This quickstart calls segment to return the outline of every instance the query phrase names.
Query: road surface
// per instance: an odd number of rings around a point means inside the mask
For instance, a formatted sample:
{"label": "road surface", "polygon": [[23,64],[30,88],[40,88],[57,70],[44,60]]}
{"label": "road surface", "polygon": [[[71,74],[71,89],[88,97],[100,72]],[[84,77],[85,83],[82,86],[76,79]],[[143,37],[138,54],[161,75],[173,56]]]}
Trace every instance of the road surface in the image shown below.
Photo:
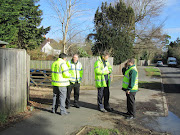
{"label": "road surface", "polygon": [[180,118],[180,68],[171,67],[163,66],[165,67],[160,67],[160,69],[162,73],[162,78],[164,86],[164,92],[166,93],[166,97],[168,105],[169,111],[173,112],[175,114]]}

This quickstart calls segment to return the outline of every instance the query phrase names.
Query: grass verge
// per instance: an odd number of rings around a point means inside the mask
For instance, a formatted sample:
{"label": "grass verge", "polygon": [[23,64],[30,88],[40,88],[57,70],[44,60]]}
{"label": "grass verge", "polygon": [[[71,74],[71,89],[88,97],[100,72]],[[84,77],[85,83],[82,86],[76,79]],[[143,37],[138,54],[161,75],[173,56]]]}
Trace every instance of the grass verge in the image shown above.
{"label": "grass verge", "polygon": [[1,113],[0,114],[0,125],[6,123],[8,118],[8,115]]}
{"label": "grass verge", "polygon": [[151,67],[147,68],[145,68],[146,74],[148,76],[160,77],[161,75],[160,69]]}
{"label": "grass verge", "polygon": [[153,89],[160,90],[161,90],[161,83],[159,82],[151,82],[143,81],[139,81],[138,85],[140,89],[141,88],[150,89],[155,90]]}
{"label": "grass verge", "polygon": [[89,135],[119,135],[119,131],[116,129],[108,129],[100,128],[96,128],[94,129],[93,129],[86,134]]}

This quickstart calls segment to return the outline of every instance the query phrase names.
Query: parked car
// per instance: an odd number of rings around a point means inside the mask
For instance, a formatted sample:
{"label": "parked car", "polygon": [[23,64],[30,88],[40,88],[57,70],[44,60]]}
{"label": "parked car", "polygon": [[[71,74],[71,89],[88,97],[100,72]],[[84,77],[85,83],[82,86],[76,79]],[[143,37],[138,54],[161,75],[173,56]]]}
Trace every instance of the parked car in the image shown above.
{"label": "parked car", "polygon": [[177,66],[177,62],[176,58],[172,57],[168,57],[168,58],[167,62],[168,66],[172,66],[176,67]]}
{"label": "parked car", "polygon": [[157,61],[156,66],[163,66],[163,62],[161,61]]}

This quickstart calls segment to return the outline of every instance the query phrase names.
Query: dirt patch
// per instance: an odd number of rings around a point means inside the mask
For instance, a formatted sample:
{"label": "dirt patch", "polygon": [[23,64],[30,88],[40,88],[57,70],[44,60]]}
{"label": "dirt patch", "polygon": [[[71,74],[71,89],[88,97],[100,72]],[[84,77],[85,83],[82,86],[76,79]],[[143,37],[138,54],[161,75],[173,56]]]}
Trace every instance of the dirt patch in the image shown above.
{"label": "dirt patch", "polygon": [[[114,119],[107,119],[113,121],[115,124],[115,129],[114,127],[113,131],[119,131],[117,132],[110,132],[109,135],[166,135],[166,133],[161,133],[153,131],[148,129],[142,128],[136,125],[129,122],[130,121],[125,121],[120,119],[116,119],[112,118]],[[88,133],[92,132],[92,131],[97,129],[100,130],[104,128],[100,127],[94,127],[90,126],[86,126],[82,128],[76,132],[71,134],[72,135],[88,135]],[[111,129],[103,129],[106,130],[113,130]],[[101,135],[97,133],[96,133],[95,135]]]}
{"label": "dirt patch", "polygon": [[112,135],[119,135],[120,134],[118,130],[116,129],[107,129],[100,127],[88,126],[86,126],[84,127],[77,132],[70,134],[73,135],[101,135],[105,134]]}
{"label": "dirt patch", "polygon": [[150,111],[155,112],[162,111],[155,105],[158,104],[158,101],[153,99],[153,100],[148,101],[150,102],[136,102],[136,110],[138,111],[137,114],[140,110],[140,112]]}

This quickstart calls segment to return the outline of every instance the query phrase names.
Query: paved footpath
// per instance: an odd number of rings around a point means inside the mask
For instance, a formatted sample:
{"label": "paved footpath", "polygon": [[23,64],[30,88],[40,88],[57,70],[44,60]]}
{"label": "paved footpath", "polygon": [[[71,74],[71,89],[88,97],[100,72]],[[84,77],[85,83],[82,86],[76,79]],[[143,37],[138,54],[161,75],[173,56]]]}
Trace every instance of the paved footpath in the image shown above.
{"label": "paved footpath", "polygon": [[[36,135],[40,134],[45,135],[68,135],[80,129],[84,126],[88,125],[93,126],[100,126],[106,128],[114,128],[115,124],[107,118],[107,116],[112,118],[115,117],[120,119],[124,119],[124,117],[120,115],[112,115],[112,113],[102,113],[97,110],[97,90],[82,90],[80,94],[80,102],[81,108],[79,109],[72,107],[67,110],[71,113],[66,116],[61,116],[57,114],[53,114],[49,112],[51,107],[50,105],[46,110],[35,113],[32,117],[28,118],[21,122],[16,124],[13,126],[1,132],[0,131],[0,135],[25,135],[23,134],[30,135],[34,134]],[[164,101],[160,90],[153,90],[140,88],[140,90],[136,96],[136,102],[141,104],[142,103],[151,102],[152,100],[155,101],[155,105],[159,110],[145,110],[141,111],[141,109],[138,110],[139,104],[137,107],[137,111],[138,115],[142,115],[146,116],[150,115],[161,116],[165,115],[164,112]],[[113,82],[110,89],[111,90],[110,103],[114,107],[119,106],[117,111],[126,112],[126,98],[125,94],[121,89],[122,85],[122,78]],[[146,76],[143,67],[139,67],[139,81],[146,81],[150,82],[152,81],[157,82],[161,82],[161,79],[150,78]]]}

